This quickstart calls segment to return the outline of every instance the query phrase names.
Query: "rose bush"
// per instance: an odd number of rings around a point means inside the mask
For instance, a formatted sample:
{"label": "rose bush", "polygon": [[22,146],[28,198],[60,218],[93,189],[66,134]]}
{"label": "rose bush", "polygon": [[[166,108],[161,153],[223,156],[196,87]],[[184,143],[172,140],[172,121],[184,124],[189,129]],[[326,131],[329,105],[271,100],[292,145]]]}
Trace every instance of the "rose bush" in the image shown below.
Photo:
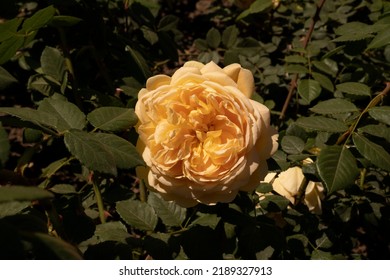
{"label": "rose bush", "polygon": [[237,64],[230,65],[222,69],[212,62],[205,65],[191,60],[171,76],[159,75],[149,78],[144,89],[140,90],[135,110],[140,122],[137,127],[140,138],[138,147],[148,167],[147,182],[151,189],[157,191],[167,200],[172,200],[185,207],[190,207],[198,203],[209,204],[232,201],[239,191],[252,191],[268,171],[266,160],[277,150],[277,133],[270,125],[270,113],[267,107],[250,99],[254,89],[254,80],[251,72]]}
{"label": "rose bush", "polygon": [[[290,200],[290,202],[294,204],[297,195],[300,187],[304,179],[304,175],[301,168],[297,166],[289,168],[285,171],[281,172],[272,184],[274,191]],[[310,211],[316,214],[321,214],[322,208],[321,200],[324,196],[323,192],[324,190],[323,186],[320,183],[316,183],[312,181],[309,181],[306,188],[304,196],[304,203],[306,204]]]}

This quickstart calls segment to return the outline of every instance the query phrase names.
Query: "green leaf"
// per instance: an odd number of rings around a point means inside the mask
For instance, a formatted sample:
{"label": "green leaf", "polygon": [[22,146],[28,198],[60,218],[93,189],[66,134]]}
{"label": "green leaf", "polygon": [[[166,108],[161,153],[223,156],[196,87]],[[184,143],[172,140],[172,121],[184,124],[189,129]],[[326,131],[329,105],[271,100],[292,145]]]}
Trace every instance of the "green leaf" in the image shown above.
{"label": "green leaf", "polygon": [[376,107],[370,108],[368,112],[370,116],[376,120],[385,124],[390,125],[390,106],[379,106],[381,107]]}
{"label": "green leaf", "polygon": [[193,221],[190,225],[190,227],[192,227],[197,226],[197,225],[210,227],[211,229],[215,229],[219,222],[221,218],[222,217],[218,217],[216,214],[212,214],[198,213],[198,215],[199,217]]}
{"label": "green leaf", "polygon": [[343,132],[347,130],[349,128],[342,122],[337,120],[324,117],[320,116],[314,116],[310,117],[302,117],[298,119],[297,119],[296,123],[297,125],[307,129],[314,130],[330,132]]}
{"label": "green leaf", "polygon": [[50,25],[54,27],[70,27],[75,25],[81,22],[82,20],[82,19],[77,17],[71,16],[61,15],[57,15],[59,16],[54,16],[50,22]]}
{"label": "green leaf", "polygon": [[138,119],[134,112],[134,109],[123,108],[117,107],[102,107],[94,110],[86,116],[88,120],[95,128],[107,131],[115,132],[119,132],[130,128],[137,123]]}
{"label": "green leaf", "polygon": [[74,156],[83,164],[87,167],[92,170],[114,175],[115,176],[117,175],[116,160],[110,150],[107,149],[106,145],[99,142],[99,140],[89,134],[89,133],[72,129],[66,132],[65,131],[64,141],[67,148],[71,153]]}
{"label": "green leaf", "polygon": [[0,26],[0,42],[2,42],[12,37],[17,36],[17,30],[23,19],[22,17],[18,17],[1,23]]}
{"label": "green leaf", "polygon": [[284,151],[288,154],[300,154],[303,150],[304,149],[305,143],[301,138],[294,136],[287,135],[282,138],[281,144],[283,151]]}
{"label": "green leaf", "polygon": [[321,178],[324,182],[328,193],[332,193],[336,191],[344,189],[353,184],[355,180],[359,173],[355,157],[352,154],[345,146],[328,146],[323,149],[317,159],[317,166],[319,174]]}
{"label": "green leaf", "polygon": [[7,216],[11,216],[15,215],[19,213],[23,210],[31,205],[31,202],[29,201],[7,201],[9,202],[4,202],[0,203],[0,219]]}
{"label": "green leaf", "polygon": [[50,114],[45,112],[40,112],[40,111],[29,108],[22,108],[4,107],[0,107],[0,113],[8,114],[21,119],[22,120],[30,122],[35,124],[42,128],[51,127],[55,127],[52,125],[58,123],[58,119]]}
{"label": "green leaf", "polygon": [[175,226],[180,227],[186,216],[186,209],[178,205],[174,202],[165,200],[158,194],[150,192],[148,198],[148,202],[154,209],[157,214],[161,219],[164,224],[168,226]]}
{"label": "green leaf", "polygon": [[58,99],[50,97],[52,98],[46,98],[39,104],[38,112],[42,112],[47,113],[55,117],[57,119],[51,125],[56,128],[60,133],[73,128],[82,130],[86,124],[86,118],[83,112],[74,104],[64,100]]}
{"label": "green leaf", "polygon": [[263,194],[266,193],[272,192],[273,190],[272,184],[268,183],[266,183],[262,182],[256,189],[256,192],[263,193]]}
{"label": "green leaf", "polygon": [[388,152],[381,146],[377,144],[372,142],[363,136],[357,133],[353,133],[352,138],[355,145],[360,154],[370,161],[375,165],[387,171],[390,171],[390,156]]}
{"label": "green leaf", "polygon": [[19,49],[23,46],[24,42],[24,38],[20,36],[21,37],[12,37],[0,44],[0,65],[3,64],[13,57]]}
{"label": "green leaf", "polygon": [[50,81],[49,80],[45,75],[41,74],[37,74],[29,77],[28,84],[28,89],[30,90],[34,90],[39,92],[46,96],[50,96],[52,95],[56,92],[55,83]]}
{"label": "green leaf", "polygon": [[346,34],[336,38],[337,39],[331,40],[334,42],[349,42],[358,41],[374,37],[374,35],[368,33],[362,34],[357,33],[353,33],[351,34]]}
{"label": "green leaf", "polygon": [[338,68],[337,69],[337,64],[332,63],[333,61],[329,59],[325,59],[322,61],[313,61],[312,63],[314,67],[323,72],[332,76],[333,77],[337,74]]}
{"label": "green leaf", "polygon": [[307,62],[307,58],[304,57],[299,55],[289,55],[291,56],[286,56],[285,58],[285,62],[288,63],[293,63],[306,64]]}
{"label": "green leaf", "polygon": [[118,168],[122,168],[126,169],[133,168],[137,166],[141,166],[145,164],[142,158],[136,149],[133,144],[118,136],[113,134],[101,133],[91,133],[90,135],[91,139],[98,141],[104,148],[108,152],[113,155],[115,164]]}
{"label": "green leaf", "polygon": [[255,0],[257,1],[253,2],[249,8],[241,13],[236,19],[238,21],[250,15],[260,13],[267,10],[268,8],[272,7],[273,3],[273,1],[271,0]]}
{"label": "green leaf", "polygon": [[61,53],[58,49],[46,46],[42,53],[40,60],[43,73],[52,77],[53,77],[60,85],[63,80],[66,71],[66,67],[65,60]]}
{"label": "green leaf", "polygon": [[215,28],[213,27],[207,32],[206,37],[206,41],[210,48],[215,49],[218,47],[221,42],[221,35],[219,31]]}
{"label": "green leaf", "polygon": [[0,121],[0,167],[6,163],[7,162],[10,150],[10,144],[8,138],[8,134],[2,126],[2,124]]}
{"label": "green leaf", "polygon": [[177,28],[177,26],[179,22],[179,18],[173,15],[166,15],[159,21],[158,26],[158,31],[171,31]]}
{"label": "green leaf", "polygon": [[42,169],[42,173],[40,177],[43,178],[49,178],[53,175],[61,168],[67,164],[69,164],[68,158],[65,157],[65,158],[60,159],[55,161],[51,163],[46,167]]}
{"label": "green leaf", "polygon": [[326,76],[322,74],[316,72],[312,72],[312,76],[314,79],[315,80],[320,83],[321,87],[331,92],[335,91],[334,90],[334,87],[332,81]]}
{"label": "green leaf", "polygon": [[150,28],[144,25],[144,26],[141,27],[141,30],[143,34],[143,37],[152,45],[153,45],[159,41],[157,33]]}
{"label": "green leaf", "polygon": [[276,211],[280,211],[286,209],[289,204],[289,200],[283,196],[277,195],[266,195],[265,198],[259,201],[260,206],[264,209],[266,209],[273,212]]}
{"label": "green leaf", "polygon": [[197,49],[201,51],[207,51],[208,49],[207,41],[203,39],[199,38],[198,38],[194,40],[194,44]]}
{"label": "green leaf", "polygon": [[375,136],[383,138],[390,142],[390,128],[382,124],[377,124],[379,125],[367,125],[359,128],[358,131],[360,133],[366,133]]}
{"label": "green leaf", "polygon": [[151,71],[150,71],[149,67],[146,62],[142,55],[136,50],[129,46],[126,46],[126,51],[128,51],[138,68],[141,72],[143,77],[146,79],[152,75]]}
{"label": "green leaf", "polygon": [[50,188],[50,191],[59,194],[73,194],[77,193],[75,186],[68,184],[57,184]]}
{"label": "green leaf", "polygon": [[234,46],[237,41],[238,35],[239,35],[239,31],[237,27],[234,25],[230,25],[232,26],[229,26],[223,31],[222,36],[222,41],[223,45],[227,48],[230,48]]}
{"label": "green leaf", "polygon": [[354,112],[358,112],[359,110],[354,104],[344,99],[336,98],[332,99],[320,102],[316,105],[313,107],[309,109],[313,112],[314,112],[318,114],[337,114]]}
{"label": "green leaf", "polygon": [[347,82],[340,84],[336,85],[336,89],[342,92],[349,94],[363,96],[371,96],[370,89],[367,85],[361,83],[353,82]]}
{"label": "green leaf", "polygon": [[24,21],[22,26],[22,30],[19,32],[27,33],[38,29],[48,24],[55,14],[55,9],[52,5],[38,11],[32,16]]}
{"label": "green leaf", "polygon": [[390,44],[390,33],[388,29],[387,30],[383,30],[376,35],[367,47],[367,49],[371,49],[380,48],[382,47]]}
{"label": "green leaf", "polygon": [[153,231],[157,224],[158,219],[156,214],[152,207],[148,204],[137,200],[127,200],[123,201],[116,202],[116,210],[123,220],[129,225],[141,230]]}
{"label": "green leaf", "polygon": [[321,90],[322,90],[320,85],[317,81],[309,79],[302,79],[298,81],[298,85],[297,90],[298,88],[298,93],[302,99],[303,103],[305,104],[309,104],[321,94]]}
{"label": "green leaf", "polygon": [[37,232],[33,232],[23,236],[34,244],[38,243],[43,246],[48,250],[52,252],[58,259],[65,260],[81,260],[82,258],[79,252],[75,247],[59,238],[43,233]]}
{"label": "green leaf", "polygon": [[4,90],[5,89],[12,84],[16,83],[19,81],[11,75],[7,70],[2,67],[0,67],[0,90]]}
{"label": "green leaf", "polygon": [[26,201],[39,200],[53,198],[53,194],[45,190],[36,187],[16,186],[13,186],[9,187],[0,187],[0,203],[4,202],[13,201]]}
{"label": "green leaf", "polygon": [[302,65],[298,64],[288,64],[287,66],[286,64],[285,71],[287,73],[293,73],[304,74],[309,73],[309,69],[306,67]]}
{"label": "green leaf", "polygon": [[126,226],[122,223],[118,221],[112,221],[114,222],[109,222],[102,224],[97,225],[96,228],[94,236],[98,238],[99,242],[111,241],[116,241],[124,243],[126,243],[126,238],[127,240],[130,236],[131,237],[127,230]]}

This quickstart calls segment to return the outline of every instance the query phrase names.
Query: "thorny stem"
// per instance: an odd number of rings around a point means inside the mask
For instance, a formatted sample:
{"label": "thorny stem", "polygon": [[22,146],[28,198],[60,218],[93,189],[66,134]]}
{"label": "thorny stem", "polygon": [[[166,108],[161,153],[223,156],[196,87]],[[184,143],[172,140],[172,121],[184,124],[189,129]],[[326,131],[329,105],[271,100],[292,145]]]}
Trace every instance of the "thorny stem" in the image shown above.
{"label": "thorny stem", "polygon": [[[319,15],[322,8],[326,0],[321,0],[317,6],[316,12],[312,18],[311,24],[303,42],[303,48],[306,49],[309,42],[312,36],[316,22],[319,20]],[[282,109],[279,119],[282,120],[285,118],[285,115],[292,97],[296,89],[299,76],[298,72],[291,81],[288,94]]]}
{"label": "thorny stem", "polygon": [[384,90],[370,101],[370,102],[367,106],[361,113],[358,118],[350,127],[346,132],[339,137],[336,143],[338,145],[342,144],[343,142],[346,143],[352,134],[356,129],[362,117],[367,113],[369,109],[376,106],[390,91],[390,82],[386,82],[386,86]]}

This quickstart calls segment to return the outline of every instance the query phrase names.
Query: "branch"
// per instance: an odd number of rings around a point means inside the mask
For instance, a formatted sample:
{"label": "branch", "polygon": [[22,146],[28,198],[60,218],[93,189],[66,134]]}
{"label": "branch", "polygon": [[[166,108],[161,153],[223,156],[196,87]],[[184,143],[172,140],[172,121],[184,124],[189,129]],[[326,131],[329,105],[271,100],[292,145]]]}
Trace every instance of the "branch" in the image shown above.
{"label": "branch", "polygon": [[[303,42],[303,48],[306,49],[309,42],[312,36],[314,29],[316,23],[319,19],[320,12],[326,0],[321,0],[317,6],[316,12],[312,18],[311,24]],[[288,95],[283,106],[279,119],[282,120],[285,118],[285,115],[292,97],[297,86],[298,78],[299,78],[299,74],[295,74],[295,75],[290,84]]]}

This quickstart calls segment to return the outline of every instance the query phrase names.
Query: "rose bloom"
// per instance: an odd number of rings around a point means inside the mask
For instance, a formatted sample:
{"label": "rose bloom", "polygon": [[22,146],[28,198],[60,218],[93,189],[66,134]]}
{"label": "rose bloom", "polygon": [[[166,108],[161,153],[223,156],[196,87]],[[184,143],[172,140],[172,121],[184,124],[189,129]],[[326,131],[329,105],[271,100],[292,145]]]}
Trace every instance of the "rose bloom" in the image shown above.
{"label": "rose bloom", "polygon": [[[274,190],[274,191],[290,200],[291,203],[295,204],[295,196],[298,194],[299,188],[304,178],[304,175],[301,168],[296,166],[288,169],[280,173],[278,177],[274,181],[272,185]],[[320,183],[316,183],[310,180],[305,190],[304,203],[306,204],[310,211],[316,214],[321,214],[322,210],[321,200],[324,196],[323,194],[324,188]]]}
{"label": "rose bloom", "polygon": [[140,178],[147,177],[147,183],[151,189],[160,193],[164,199],[174,201],[185,208],[201,203],[209,205],[219,202],[231,202],[239,191],[253,191],[267,173],[267,160],[277,149],[277,133],[270,125],[270,111],[263,105],[250,99],[254,89],[254,79],[250,71],[242,68],[239,64],[232,64],[222,69],[212,62],[205,65],[194,61],[188,61],[170,77],[165,75],[157,75],[148,79],[145,88],[140,90],[135,110],[139,120],[137,127],[139,138],[137,146],[149,169],[136,172]]}

